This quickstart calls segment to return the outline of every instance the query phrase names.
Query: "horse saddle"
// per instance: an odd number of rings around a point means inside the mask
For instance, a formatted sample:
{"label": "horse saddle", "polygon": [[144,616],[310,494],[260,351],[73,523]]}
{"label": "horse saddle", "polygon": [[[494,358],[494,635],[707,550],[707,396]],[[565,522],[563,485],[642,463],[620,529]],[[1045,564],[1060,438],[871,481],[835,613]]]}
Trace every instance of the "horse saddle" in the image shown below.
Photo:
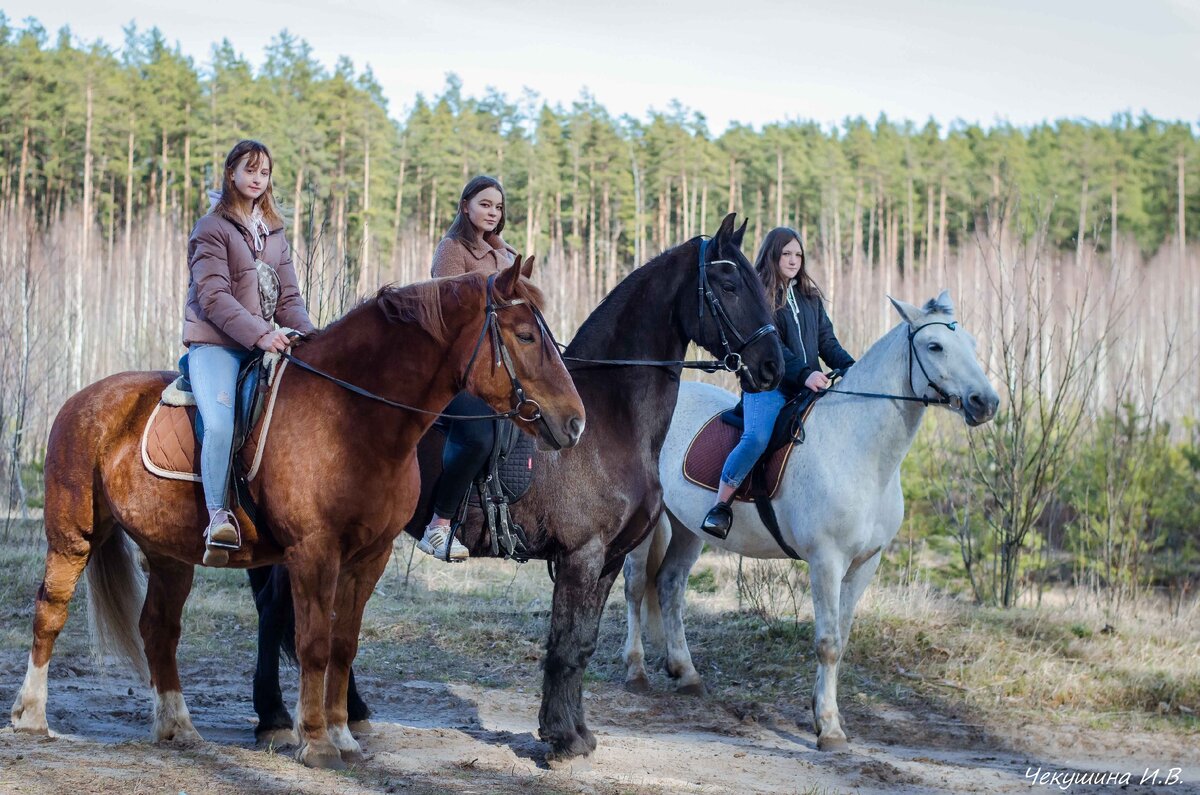
{"label": "horse saddle", "polygon": [[[197,482],[201,481],[200,456],[203,422],[191,390],[185,353],[178,364],[182,375],[165,388],[159,403],[150,415],[142,435],[141,452],[143,463],[147,470],[161,478]],[[247,481],[252,480],[257,472],[266,440],[281,375],[288,364],[277,357],[255,355],[246,361],[239,373],[235,399],[235,422],[234,445],[235,457]]]}
{"label": "horse saddle", "polygon": [[[523,562],[529,558],[528,540],[522,527],[511,515],[510,506],[520,501],[527,493],[532,483],[534,471],[534,440],[528,435],[521,432],[512,420],[492,420],[495,431],[492,451],[485,464],[476,475],[467,496],[453,522],[457,531],[467,518],[468,506],[477,504],[484,518],[480,531],[488,536],[492,556],[501,556]],[[446,422],[439,420],[434,426],[445,433]]]}
{"label": "horse saddle", "polygon": [[[805,394],[788,401],[779,413],[766,451],[757,462],[735,495],[736,500],[751,502],[758,498],[773,499],[778,489],[788,461],[795,444],[804,442],[803,427],[819,395],[806,390]],[[688,481],[711,491],[717,492],[725,461],[740,439],[744,424],[740,402],[735,408],[714,414],[701,428],[693,438],[684,457],[683,474]]]}

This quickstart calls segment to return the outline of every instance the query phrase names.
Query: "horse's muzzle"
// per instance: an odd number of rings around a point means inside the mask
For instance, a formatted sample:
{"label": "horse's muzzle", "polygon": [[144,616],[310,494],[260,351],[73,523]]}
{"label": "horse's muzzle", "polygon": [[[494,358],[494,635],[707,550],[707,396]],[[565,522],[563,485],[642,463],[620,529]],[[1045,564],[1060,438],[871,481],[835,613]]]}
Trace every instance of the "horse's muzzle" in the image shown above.
{"label": "horse's muzzle", "polygon": [[1000,400],[998,395],[993,389],[988,392],[975,392],[968,395],[962,400],[962,410],[967,424],[971,427],[979,426],[991,420],[995,415],[998,409]]}

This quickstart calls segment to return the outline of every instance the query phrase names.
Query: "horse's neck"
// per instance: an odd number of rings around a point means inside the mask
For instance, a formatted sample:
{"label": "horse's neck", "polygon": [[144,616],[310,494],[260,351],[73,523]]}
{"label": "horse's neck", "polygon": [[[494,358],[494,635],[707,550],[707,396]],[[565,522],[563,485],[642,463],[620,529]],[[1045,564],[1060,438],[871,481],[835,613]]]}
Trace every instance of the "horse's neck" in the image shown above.
{"label": "horse's neck", "polygon": [[[898,467],[912,445],[925,410],[924,404],[917,402],[832,394],[820,401],[827,412],[827,419],[814,418],[817,423],[832,431],[837,444],[848,453],[857,453],[878,464],[880,473],[892,472]],[[846,376],[833,389],[903,396],[913,396],[909,381],[907,325],[901,324],[878,340],[847,372]]]}
{"label": "horse's neck", "polygon": [[587,318],[567,348],[567,355],[582,358],[632,358],[658,360],[680,360],[687,348],[687,341],[676,313],[676,299],[687,275],[682,268],[676,267],[671,256],[665,256],[636,270],[620,283]]}
{"label": "horse's neck", "polygon": [[[462,367],[461,357],[453,353],[463,346],[455,344],[472,320],[482,318],[482,308],[474,312],[460,310],[445,313],[446,344],[439,343],[418,328],[415,322],[389,322],[375,306],[362,306],[338,321],[310,343],[295,350],[296,357],[340,379],[394,402],[434,412],[441,410],[454,396]],[[372,415],[378,415],[380,434],[394,428],[397,436],[414,443],[433,423],[435,416],[391,407],[339,387],[334,392],[348,414],[365,420]],[[416,362],[434,362],[433,370],[414,378]]]}

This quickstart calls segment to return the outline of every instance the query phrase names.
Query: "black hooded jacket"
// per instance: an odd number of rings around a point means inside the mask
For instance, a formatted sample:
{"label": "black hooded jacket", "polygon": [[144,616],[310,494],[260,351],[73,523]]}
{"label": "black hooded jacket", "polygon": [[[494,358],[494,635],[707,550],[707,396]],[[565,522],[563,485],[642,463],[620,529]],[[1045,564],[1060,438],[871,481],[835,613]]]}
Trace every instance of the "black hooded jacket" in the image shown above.
{"label": "black hooded jacket", "polygon": [[793,281],[786,287],[788,294],[783,305],[775,314],[775,323],[785,350],[785,372],[780,388],[788,398],[797,395],[805,388],[804,383],[811,373],[819,369],[818,357],[831,368],[846,369],[856,361],[844,350],[837,338],[820,296],[807,296],[800,292]]}

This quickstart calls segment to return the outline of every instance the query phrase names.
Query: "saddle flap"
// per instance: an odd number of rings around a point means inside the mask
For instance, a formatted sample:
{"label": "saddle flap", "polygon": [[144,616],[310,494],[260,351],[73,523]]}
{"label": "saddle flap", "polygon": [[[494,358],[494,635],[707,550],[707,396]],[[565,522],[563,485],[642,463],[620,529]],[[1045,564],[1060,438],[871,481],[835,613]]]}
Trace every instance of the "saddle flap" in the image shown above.
{"label": "saddle flap", "polygon": [[[716,413],[705,423],[693,438],[685,455],[682,468],[685,479],[694,484],[714,492],[718,490],[722,470],[729,454],[740,440],[741,430],[723,420],[724,411]],[[755,470],[765,467],[763,482],[767,488],[760,490],[753,485],[757,479],[752,475],[748,477],[736,494],[736,500],[750,502],[757,496],[774,497],[782,480],[782,476],[794,445],[786,444],[772,451],[770,450],[755,465]],[[785,419],[782,411],[780,420]]]}

